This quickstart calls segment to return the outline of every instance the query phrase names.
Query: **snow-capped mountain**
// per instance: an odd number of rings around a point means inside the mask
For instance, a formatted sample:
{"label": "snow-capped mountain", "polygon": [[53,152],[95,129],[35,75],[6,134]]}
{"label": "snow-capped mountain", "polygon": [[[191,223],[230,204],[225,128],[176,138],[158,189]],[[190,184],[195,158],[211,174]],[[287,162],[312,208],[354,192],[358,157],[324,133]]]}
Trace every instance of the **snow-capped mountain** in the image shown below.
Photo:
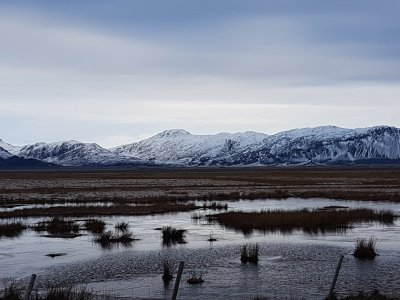
{"label": "snow-capped mountain", "polygon": [[384,126],[356,129],[348,129],[331,126],[322,126],[313,128],[294,129],[272,135],[250,132],[232,134],[224,133],[213,135],[193,135],[183,130],[167,130],[148,139],[135,143],[114,148],[113,151],[121,155],[132,156],[162,164],[197,165],[219,165],[223,166],[242,165],[281,165],[304,164],[326,164],[366,162],[375,163],[384,162],[384,160],[400,160],[400,129],[393,127]]}
{"label": "snow-capped mountain", "polygon": [[[313,128],[294,129],[271,135],[253,132],[233,133],[221,133],[213,135],[195,135],[181,129],[167,130],[141,141],[108,149],[103,148],[96,144],[71,141],[52,143],[38,143],[20,147],[11,145],[1,141],[0,148],[0,160],[16,160],[16,158],[34,159],[63,166],[106,166],[129,165],[147,165],[155,163],[161,165],[203,166],[298,165],[354,164],[363,163],[375,164],[380,163],[400,163],[400,129],[395,127],[383,126],[355,129],[348,129],[331,126],[322,126]],[[19,165],[24,162],[18,161]]]}
{"label": "snow-capped mountain", "polygon": [[400,129],[394,127],[380,126],[368,128],[354,129],[347,129],[330,126],[310,128],[292,130],[280,133],[270,136],[257,145],[251,145],[237,153],[228,157],[218,157],[211,164],[230,165],[249,165],[253,164],[264,165],[314,164],[337,164],[395,162],[395,160],[400,160]]}
{"label": "snow-capped mountain", "polygon": [[214,158],[235,153],[244,147],[249,145],[256,144],[268,136],[265,134],[253,132],[235,133],[221,133],[213,135],[195,135],[181,129],[173,129],[164,131],[148,139],[131,144],[120,146],[112,149],[113,152],[123,156],[134,157],[153,162],[163,164],[194,165],[208,165]]}
{"label": "snow-capped mountain", "polygon": [[65,142],[48,143],[38,143],[31,145],[23,146],[18,153],[18,156],[26,158],[32,158],[47,162],[65,166],[95,166],[106,165],[135,164],[143,163],[138,160],[138,159],[122,157],[106,149],[105,149],[94,143],[83,143],[76,141],[63,141]]}

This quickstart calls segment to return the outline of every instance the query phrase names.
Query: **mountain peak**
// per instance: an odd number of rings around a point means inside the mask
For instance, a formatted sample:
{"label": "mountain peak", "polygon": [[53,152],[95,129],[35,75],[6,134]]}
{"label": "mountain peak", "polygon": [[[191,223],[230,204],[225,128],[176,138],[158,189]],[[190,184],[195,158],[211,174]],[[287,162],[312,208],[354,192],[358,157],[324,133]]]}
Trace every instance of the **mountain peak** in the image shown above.
{"label": "mountain peak", "polygon": [[156,135],[156,137],[163,138],[169,138],[173,137],[186,136],[191,135],[191,133],[183,129],[169,129],[171,130],[166,130]]}

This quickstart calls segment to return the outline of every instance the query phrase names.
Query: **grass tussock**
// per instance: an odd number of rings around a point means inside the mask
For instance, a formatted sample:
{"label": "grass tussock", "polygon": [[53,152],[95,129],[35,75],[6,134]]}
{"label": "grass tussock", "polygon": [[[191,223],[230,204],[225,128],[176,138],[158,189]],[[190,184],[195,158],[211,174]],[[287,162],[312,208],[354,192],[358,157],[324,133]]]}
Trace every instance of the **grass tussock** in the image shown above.
{"label": "grass tussock", "polygon": [[186,243],[185,239],[185,235],[186,231],[187,230],[179,229],[169,226],[167,226],[162,228],[161,233],[162,231],[162,235],[163,245],[164,245],[168,246],[178,244],[182,244]]}
{"label": "grass tussock", "polygon": [[191,219],[194,220],[201,220],[205,218],[205,215],[203,214],[201,214],[197,212],[198,213],[195,213],[191,214]]}
{"label": "grass tussock", "polygon": [[191,285],[194,284],[201,284],[205,281],[202,278],[202,273],[199,274],[201,275],[198,275],[194,272],[192,272],[191,276],[187,281],[187,283]]}
{"label": "grass tussock", "polygon": [[33,229],[38,232],[47,232],[51,235],[62,235],[74,235],[79,233],[80,228],[79,224],[75,223],[75,221],[71,220],[66,220],[62,218],[57,217],[53,217],[50,221],[42,221],[33,226]]}
{"label": "grass tussock", "polygon": [[241,262],[244,263],[250,262],[251,263],[257,264],[259,259],[258,257],[259,255],[259,246],[256,242],[256,244],[245,244],[241,246]]}
{"label": "grass tussock", "polygon": [[85,221],[84,226],[86,230],[92,233],[97,234],[104,232],[106,224],[103,220],[95,219],[90,219]]}
{"label": "grass tussock", "polygon": [[355,245],[354,254],[355,257],[361,260],[371,260],[375,258],[377,256],[376,249],[377,240],[375,238],[371,237],[368,239],[364,238],[358,239],[357,240]]}
{"label": "grass tussock", "polygon": [[204,203],[202,207],[203,209],[220,210],[227,210],[228,208],[228,204],[226,203],[210,202],[212,203]]}
{"label": "grass tussock", "polygon": [[287,210],[270,210],[258,212],[228,212],[209,216],[209,221],[216,221],[222,225],[236,230],[240,230],[246,234],[250,234],[253,230],[268,231],[279,231],[289,233],[294,230],[298,229],[310,233],[319,233],[327,231],[335,231],[344,230],[351,227],[353,223],[372,222],[374,221],[386,224],[392,224],[397,217],[393,211],[375,211],[371,209],[357,208],[359,209],[337,210],[336,209],[327,211],[303,209],[286,211]]}
{"label": "grass tussock", "polygon": [[119,230],[120,231],[127,231],[128,229],[129,224],[125,222],[120,222],[115,225],[115,229]]}
{"label": "grass tussock", "polygon": [[106,248],[110,248],[115,244],[120,244],[126,246],[130,246],[133,241],[137,240],[132,233],[128,232],[125,232],[121,234],[115,232],[107,231],[97,236],[94,240],[94,242],[99,244],[101,247]]}
{"label": "grass tussock", "polygon": [[168,283],[173,279],[173,264],[168,260],[164,260],[163,263],[163,272],[162,279],[166,285]]}
{"label": "grass tussock", "polygon": [[8,223],[0,224],[0,238],[3,237],[8,237],[13,238],[11,237],[16,237],[22,234],[22,233],[27,227],[26,225],[20,222],[15,222],[11,223]]}

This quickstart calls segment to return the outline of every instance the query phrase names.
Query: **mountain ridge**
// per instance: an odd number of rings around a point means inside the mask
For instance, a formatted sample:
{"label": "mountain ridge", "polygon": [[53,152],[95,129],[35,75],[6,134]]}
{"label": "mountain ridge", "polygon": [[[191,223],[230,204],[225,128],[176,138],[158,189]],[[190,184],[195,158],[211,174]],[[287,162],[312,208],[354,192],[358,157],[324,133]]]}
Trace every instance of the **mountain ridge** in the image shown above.
{"label": "mountain ridge", "polygon": [[50,143],[38,143],[22,146],[13,146],[0,139],[0,158],[8,158],[15,156],[26,159],[32,159],[61,166],[109,166],[130,165],[135,166],[144,165],[191,166],[274,166],[297,165],[325,165],[346,164],[391,162],[396,163],[400,158],[400,129],[392,126],[381,125],[371,127],[351,129],[332,126],[321,126],[287,130],[271,135],[250,131],[234,133],[221,133],[205,135],[193,134],[183,129],[175,129],[165,130],[149,138],[136,142],[107,149],[102,147],[95,143],[83,143],[75,140]]}

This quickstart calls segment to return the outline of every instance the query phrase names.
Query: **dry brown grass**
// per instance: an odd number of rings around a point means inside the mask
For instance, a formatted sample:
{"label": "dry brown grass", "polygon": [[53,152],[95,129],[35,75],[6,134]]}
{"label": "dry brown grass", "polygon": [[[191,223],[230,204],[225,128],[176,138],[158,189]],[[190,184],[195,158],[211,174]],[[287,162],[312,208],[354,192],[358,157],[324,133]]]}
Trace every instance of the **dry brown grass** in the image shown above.
{"label": "dry brown grass", "polygon": [[157,202],[200,199],[213,201],[218,200],[233,200],[243,198],[251,199],[262,198],[276,198],[280,199],[291,197],[313,198],[318,197],[353,200],[375,200],[400,201],[400,170],[395,168],[260,168],[185,168],[126,170],[91,170],[79,171],[75,170],[23,172],[24,171],[4,172],[0,173],[0,205],[20,203],[33,204],[73,201],[79,202],[106,201],[117,203],[140,202]]}
{"label": "dry brown grass", "polygon": [[361,209],[335,210],[326,211],[305,209],[288,211],[282,210],[270,210],[259,212],[228,212],[209,216],[209,220],[216,221],[222,225],[231,228],[242,231],[247,234],[254,230],[265,231],[273,231],[290,232],[297,229],[310,233],[320,233],[326,231],[333,231],[344,230],[350,227],[353,223],[368,222],[375,221],[387,224],[392,224],[397,217],[392,211],[376,211],[369,209]]}
{"label": "dry brown grass", "polygon": [[69,206],[28,208],[10,211],[6,211],[0,212],[0,218],[38,217],[57,216],[68,217],[106,216],[117,215],[140,215],[159,214],[175,212],[189,211],[197,208],[194,204],[190,203],[184,204],[178,204],[161,203],[154,205],[141,205],[133,206],[124,204],[120,204],[109,206]]}

